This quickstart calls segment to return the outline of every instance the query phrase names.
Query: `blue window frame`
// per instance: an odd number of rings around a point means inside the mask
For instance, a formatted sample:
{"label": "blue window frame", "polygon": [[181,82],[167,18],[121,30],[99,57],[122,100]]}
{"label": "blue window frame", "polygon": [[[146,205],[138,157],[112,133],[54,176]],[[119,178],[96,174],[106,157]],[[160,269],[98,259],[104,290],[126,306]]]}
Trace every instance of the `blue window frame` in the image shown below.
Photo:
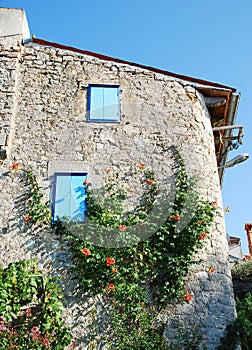
{"label": "blue window frame", "polygon": [[88,120],[96,122],[120,122],[120,92],[119,85],[103,85],[93,84],[88,86]]}
{"label": "blue window frame", "polygon": [[53,201],[52,206],[52,210],[53,222],[54,222],[60,219],[78,222],[84,222],[84,219],[86,211],[86,187],[84,182],[87,178],[87,173],[71,173],[64,172],[60,173],[55,173],[54,176]]}

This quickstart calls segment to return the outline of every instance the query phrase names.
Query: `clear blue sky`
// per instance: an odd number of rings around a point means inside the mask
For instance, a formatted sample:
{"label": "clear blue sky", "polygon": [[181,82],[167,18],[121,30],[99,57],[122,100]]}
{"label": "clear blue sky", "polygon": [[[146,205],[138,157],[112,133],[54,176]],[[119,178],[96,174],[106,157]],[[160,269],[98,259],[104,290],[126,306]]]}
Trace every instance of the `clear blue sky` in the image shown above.
{"label": "clear blue sky", "polygon": [[228,234],[242,238],[243,253],[248,253],[244,224],[252,221],[252,113],[251,109],[252,101],[252,0],[213,0],[209,1],[199,0],[133,0],[73,0],[0,0],[0,7],[16,7],[25,9],[31,33],[39,38],[147,65],[177,73],[211,81],[236,88],[241,93],[241,97],[236,124],[244,125],[244,144],[236,151],[230,152],[229,159],[240,153],[250,153],[251,157],[247,161],[225,171],[223,190],[224,207],[230,206],[230,212],[225,214]]}

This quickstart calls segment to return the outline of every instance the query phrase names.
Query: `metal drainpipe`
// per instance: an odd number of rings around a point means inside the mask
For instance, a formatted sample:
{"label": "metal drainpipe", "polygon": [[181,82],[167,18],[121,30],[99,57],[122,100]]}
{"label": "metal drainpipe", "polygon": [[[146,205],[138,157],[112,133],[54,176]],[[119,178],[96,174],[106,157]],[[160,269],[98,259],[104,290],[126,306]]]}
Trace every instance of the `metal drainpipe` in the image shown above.
{"label": "metal drainpipe", "polygon": [[[227,120],[226,124],[227,126],[232,125],[235,123],[238,106],[240,98],[240,93],[232,93],[230,100],[230,104],[228,112]],[[222,185],[224,174],[225,169],[224,165],[226,164],[228,154],[227,147],[228,146],[226,146],[223,151],[225,152],[221,162],[219,165],[223,167],[219,169],[219,173],[220,183],[222,187]],[[229,129],[225,131],[225,133],[224,137],[231,137],[233,132],[233,130],[231,129]]]}

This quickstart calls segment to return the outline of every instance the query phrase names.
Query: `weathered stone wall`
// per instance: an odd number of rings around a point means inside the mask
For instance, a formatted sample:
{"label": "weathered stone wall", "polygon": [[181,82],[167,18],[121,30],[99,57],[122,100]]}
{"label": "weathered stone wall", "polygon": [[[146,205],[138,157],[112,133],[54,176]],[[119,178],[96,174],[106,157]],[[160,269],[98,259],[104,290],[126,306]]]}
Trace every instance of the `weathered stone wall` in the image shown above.
{"label": "weathered stone wall", "polygon": [[19,73],[19,62],[21,50],[21,45],[22,35],[11,35],[13,36],[2,37],[0,43],[0,133],[6,134],[6,144],[2,145],[2,149],[6,149],[6,145],[8,144],[10,150],[11,146],[12,130],[14,131],[14,125],[15,121],[14,118],[17,100],[16,101],[17,81]]}
{"label": "weathered stone wall", "polygon": [[[118,176],[135,164],[144,163],[154,169],[159,181],[166,187],[172,184],[172,159],[168,150],[170,146],[179,146],[189,173],[199,176],[198,186],[204,198],[218,203],[221,212],[222,204],[210,117],[202,97],[193,86],[186,82],[127,65],[106,61],[89,56],[51,47],[28,43],[22,46],[22,52],[13,54],[12,80],[5,79],[1,103],[1,115],[11,116],[8,120],[2,119],[13,135],[11,151],[7,160],[1,165],[0,191],[1,215],[0,228],[2,232],[0,241],[1,263],[5,265],[21,258],[38,257],[41,265],[51,272],[64,275],[63,286],[65,291],[67,323],[72,327],[74,336],[79,344],[79,349],[84,349],[85,327],[88,317],[88,311],[92,306],[94,301],[73,293],[74,287],[66,272],[70,266],[70,259],[66,243],[52,232],[35,228],[31,229],[24,224],[23,216],[25,212],[22,196],[25,188],[18,172],[8,172],[13,161],[19,162],[20,167],[32,167],[45,191],[47,197],[51,199],[52,185],[52,175],[55,170],[68,171],[87,171],[89,180],[96,186],[102,185],[108,167]],[[223,334],[226,324],[233,320],[235,316],[232,282],[228,264],[228,252],[223,217],[218,215],[213,226],[211,237],[199,255],[203,262],[194,268],[190,276],[188,287],[194,299],[191,303],[172,307],[160,315],[167,324],[167,335],[172,334],[172,329],[179,322],[197,325],[206,337],[209,350],[216,349],[220,338]],[[95,123],[87,122],[86,114],[87,106],[87,86],[92,83],[99,84],[120,84],[121,123]],[[1,69],[9,72],[10,61],[6,59],[1,63]],[[101,301],[97,301],[102,314],[107,312]],[[210,266],[215,266],[215,273],[209,275],[207,271]],[[3,104],[3,100],[11,98],[12,104]],[[10,49],[2,51],[5,58]],[[4,39],[2,45],[7,45]],[[12,116],[13,122],[9,122]]]}

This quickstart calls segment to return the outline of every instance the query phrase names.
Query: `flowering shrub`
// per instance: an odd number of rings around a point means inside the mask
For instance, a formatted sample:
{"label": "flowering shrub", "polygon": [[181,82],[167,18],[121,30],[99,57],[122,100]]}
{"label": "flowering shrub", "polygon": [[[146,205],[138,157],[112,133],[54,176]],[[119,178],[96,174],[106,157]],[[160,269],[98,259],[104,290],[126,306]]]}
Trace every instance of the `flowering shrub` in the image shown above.
{"label": "flowering shrub", "polygon": [[42,272],[38,270],[35,261],[27,261],[23,260],[18,262],[10,264],[6,269],[0,268],[0,349],[40,350],[44,349],[53,350],[63,350],[71,341],[70,331],[64,325],[61,315],[62,311],[61,296],[60,291],[58,286],[52,278],[48,278],[43,276]]}

